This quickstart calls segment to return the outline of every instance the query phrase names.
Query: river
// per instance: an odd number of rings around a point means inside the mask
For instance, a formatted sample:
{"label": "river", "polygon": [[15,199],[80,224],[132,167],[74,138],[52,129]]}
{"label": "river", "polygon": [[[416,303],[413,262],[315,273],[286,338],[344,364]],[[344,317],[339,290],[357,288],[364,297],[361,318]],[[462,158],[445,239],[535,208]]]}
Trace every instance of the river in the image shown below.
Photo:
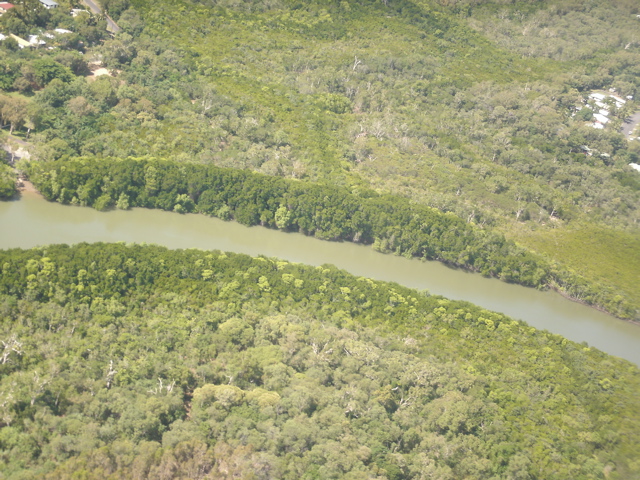
{"label": "river", "polygon": [[608,353],[622,357],[640,366],[640,327],[568,300],[553,292],[543,292],[486,278],[479,275],[449,268],[438,262],[429,262],[378,253],[370,247],[349,243],[328,242],[294,233],[287,233],[260,227],[251,227],[194,214],[183,215],[157,210],[135,209],[124,211],[99,212],[89,208],[66,206],[45,201],[38,193],[26,191],[18,200],[0,203],[0,248],[29,247],[54,243],[105,242],[122,241],[163,245],[172,248],[188,248],[211,249],[280,258],[311,265],[330,263],[353,274],[380,280],[391,281],[453,299],[465,300],[525,321],[536,328],[549,330],[577,342],[585,342]]}

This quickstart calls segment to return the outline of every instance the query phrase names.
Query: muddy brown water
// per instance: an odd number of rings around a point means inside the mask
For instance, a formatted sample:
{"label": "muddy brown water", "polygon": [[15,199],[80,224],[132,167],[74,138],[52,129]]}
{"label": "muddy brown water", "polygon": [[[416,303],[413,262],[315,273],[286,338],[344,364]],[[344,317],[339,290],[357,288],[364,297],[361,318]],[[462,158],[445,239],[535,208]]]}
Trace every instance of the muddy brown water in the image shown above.
{"label": "muddy brown water", "polygon": [[449,268],[438,262],[428,262],[375,252],[371,247],[350,243],[328,242],[294,233],[286,233],[259,227],[251,227],[194,214],[184,215],[168,212],[135,208],[128,211],[99,212],[90,208],[67,206],[45,201],[37,192],[24,191],[18,200],[0,203],[0,248],[29,247],[56,243],[103,242],[120,241],[163,245],[172,248],[194,248],[226,251],[280,258],[311,265],[332,264],[353,274],[397,283],[454,299],[464,300],[527,322],[534,327],[556,333],[576,342],[586,342],[591,346],[626,359],[640,366],[640,326],[619,320],[602,312],[568,300],[553,292],[544,292]]}

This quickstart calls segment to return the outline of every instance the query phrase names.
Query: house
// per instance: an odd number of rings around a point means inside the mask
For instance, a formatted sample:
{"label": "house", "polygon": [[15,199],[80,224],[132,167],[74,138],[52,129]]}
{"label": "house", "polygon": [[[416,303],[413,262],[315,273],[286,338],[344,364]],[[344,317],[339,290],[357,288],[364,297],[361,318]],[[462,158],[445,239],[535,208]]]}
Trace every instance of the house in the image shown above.
{"label": "house", "polygon": [[604,125],[605,124],[609,122],[609,120],[606,116],[599,113],[597,113],[593,115],[596,121],[597,122]]}
{"label": "house", "polygon": [[59,34],[66,34],[73,33],[72,31],[65,29],[61,28],[57,28],[53,30]]}
{"label": "house", "polygon": [[75,17],[84,12],[85,13],[89,13],[88,10],[82,9],[72,9],[71,12],[72,17]]}
{"label": "house", "polygon": [[[610,108],[614,104],[617,109],[621,109],[625,104],[627,100],[624,99],[617,95],[611,94],[595,93],[591,93],[588,98],[587,102],[594,111],[594,122],[590,124],[593,128],[599,129],[603,129],[605,125],[610,121],[609,117],[611,113]],[[611,88],[609,92],[615,92],[615,89]]]}
{"label": "house", "polygon": [[14,39],[18,44],[18,45],[20,48],[31,47],[32,45],[27,41],[13,34],[10,34],[10,37]]}
{"label": "house", "polygon": [[6,2],[2,2],[1,4],[0,2],[0,16],[4,13],[10,9],[14,7],[14,5],[10,3]]}
{"label": "house", "polygon": [[590,99],[593,100],[596,105],[600,107],[606,107],[605,99],[612,99],[615,104],[617,108],[622,108],[626,102],[626,100],[616,95],[607,95],[599,93],[591,93],[589,96]]}
{"label": "house", "polygon": [[623,107],[627,101],[616,95],[610,95],[610,99],[611,97],[614,101],[617,108],[619,109]]}
{"label": "house", "polygon": [[59,4],[52,0],[39,0],[42,5],[47,9],[50,9],[57,8]]}
{"label": "house", "polygon": [[33,46],[47,45],[45,44],[47,43],[43,40],[37,35],[29,35],[28,38],[29,43]]}

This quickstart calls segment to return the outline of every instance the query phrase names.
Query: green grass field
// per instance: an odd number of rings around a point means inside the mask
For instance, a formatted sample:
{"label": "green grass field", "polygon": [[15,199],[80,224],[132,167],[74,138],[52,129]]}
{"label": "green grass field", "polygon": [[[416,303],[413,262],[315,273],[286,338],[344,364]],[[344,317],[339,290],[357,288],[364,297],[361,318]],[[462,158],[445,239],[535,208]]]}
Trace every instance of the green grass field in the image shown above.
{"label": "green grass field", "polygon": [[578,225],[553,230],[521,231],[512,237],[523,245],[547,256],[588,278],[614,287],[636,304],[640,304],[640,238],[639,234],[583,223]]}

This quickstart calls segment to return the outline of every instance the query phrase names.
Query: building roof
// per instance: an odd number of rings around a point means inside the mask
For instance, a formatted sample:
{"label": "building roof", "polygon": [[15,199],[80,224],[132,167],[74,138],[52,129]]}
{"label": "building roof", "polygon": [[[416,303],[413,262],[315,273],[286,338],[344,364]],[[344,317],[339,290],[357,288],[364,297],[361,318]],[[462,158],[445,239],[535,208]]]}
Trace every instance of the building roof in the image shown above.
{"label": "building roof", "polygon": [[605,116],[597,113],[593,115],[596,120],[597,121],[602,124],[605,124],[609,122],[609,119]]}
{"label": "building roof", "polygon": [[52,0],[38,0],[46,7],[57,7],[58,5],[58,3]]}
{"label": "building roof", "polygon": [[32,45],[44,45],[47,43],[46,42],[40,39],[39,36],[35,35],[29,35],[28,38],[29,43]]}
{"label": "building roof", "polygon": [[617,108],[621,108],[627,101],[619,96],[608,94],[608,95],[600,93],[590,93],[589,98],[594,100],[596,104],[600,107],[605,107],[606,104],[604,103],[605,99],[613,99],[614,103],[616,104]]}
{"label": "building roof", "polygon": [[29,42],[13,34],[10,34],[10,38],[11,36],[18,44],[21,48],[26,47],[30,47],[31,45]]}
{"label": "building roof", "polygon": [[10,3],[6,2],[0,2],[0,8],[7,10],[14,7],[14,5]]}

